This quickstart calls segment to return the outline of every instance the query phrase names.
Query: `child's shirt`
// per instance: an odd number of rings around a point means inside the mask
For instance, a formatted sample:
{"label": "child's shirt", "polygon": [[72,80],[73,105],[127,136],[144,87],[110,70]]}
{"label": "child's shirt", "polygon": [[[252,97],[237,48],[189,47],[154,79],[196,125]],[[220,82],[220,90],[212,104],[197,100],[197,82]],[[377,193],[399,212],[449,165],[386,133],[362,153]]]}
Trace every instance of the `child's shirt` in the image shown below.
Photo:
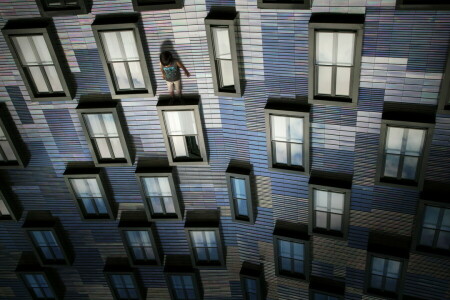
{"label": "child's shirt", "polygon": [[180,80],[181,76],[179,68],[177,64],[177,61],[173,61],[171,65],[167,66],[163,66],[163,71],[165,75],[166,81],[172,82]]}

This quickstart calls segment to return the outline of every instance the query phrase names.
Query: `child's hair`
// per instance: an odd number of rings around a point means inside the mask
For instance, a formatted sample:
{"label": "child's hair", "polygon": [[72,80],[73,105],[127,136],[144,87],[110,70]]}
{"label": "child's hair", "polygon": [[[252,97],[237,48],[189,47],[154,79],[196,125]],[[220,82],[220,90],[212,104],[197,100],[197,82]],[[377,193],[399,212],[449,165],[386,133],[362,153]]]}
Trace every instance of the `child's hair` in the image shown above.
{"label": "child's hair", "polygon": [[173,61],[173,57],[170,51],[163,51],[160,56],[160,60],[161,64],[165,66],[170,65]]}

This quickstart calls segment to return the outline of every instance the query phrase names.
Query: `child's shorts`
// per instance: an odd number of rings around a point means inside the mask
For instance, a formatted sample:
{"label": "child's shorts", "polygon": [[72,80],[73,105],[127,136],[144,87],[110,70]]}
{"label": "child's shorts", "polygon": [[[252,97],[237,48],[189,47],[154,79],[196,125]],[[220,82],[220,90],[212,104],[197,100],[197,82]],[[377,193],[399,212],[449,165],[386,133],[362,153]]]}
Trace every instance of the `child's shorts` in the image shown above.
{"label": "child's shorts", "polygon": [[177,95],[181,93],[180,86],[181,81],[179,80],[178,80],[173,82],[167,81],[166,81],[170,95],[171,94],[174,92],[174,88]]}

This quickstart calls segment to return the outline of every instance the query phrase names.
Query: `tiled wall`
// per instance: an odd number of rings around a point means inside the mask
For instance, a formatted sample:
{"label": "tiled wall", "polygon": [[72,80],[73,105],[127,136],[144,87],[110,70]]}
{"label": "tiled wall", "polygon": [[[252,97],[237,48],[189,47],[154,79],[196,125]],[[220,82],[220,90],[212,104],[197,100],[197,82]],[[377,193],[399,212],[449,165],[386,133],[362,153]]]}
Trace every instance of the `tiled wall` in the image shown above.
{"label": "tiled wall", "polygon": [[[210,160],[208,167],[177,167],[178,180],[182,198],[187,209],[220,207],[224,241],[227,248],[227,270],[201,270],[205,299],[242,299],[238,274],[242,261],[264,262],[269,299],[308,299],[308,283],[275,277],[272,238],[273,224],[279,219],[296,222],[308,222],[308,176],[268,171],[263,107],[268,98],[293,98],[307,95],[308,67],[308,23],[311,11],[257,9],[255,0],[185,0],[184,8],[167,11],[142,12],[142,22],[151,63],[151,75],[156,82],[157,95],[168,93],[158,67],[161,43],[169,41],[193,76],[183,79],[183,92],[200,94]],[[376,186],[374,182],[378,151],[383,103],[387,101],[435,105],[448,51],[450,32],[450,11],[395,11],[394,0],[314,0],[312,12],[366,13],[359,103],[356,109],[314,104],[311,114],[311,147],[312,169],[353,174],[349,236],[346,242],[313,236],[312,274],[346,281],[346,299],[375,299],[362,293],[369,229],[375,229],[410,236],[419,195],[417,191]],[[26,169],[1,171],[2,184],[9,184],[25,210],[49,210],[62,221],[76,254],[73,266],[57,268],[66,288],[66,300],[112,299],[102,272],[106,257],[126,255],[117,228],[117,221],[99,222],[82,222],[62,176],[68,162],[93,161],[75,109],[79,95],[109,93],[108,87],[90,25],[97,14],[132,11],[131,0],[95,1],[90,15],[53,17],[57,33],[77,87],[75,101],[32,103],[3,37],[0,37],[0,100],[5,102],[31,154],[31,161]],[[211,6],[235,6],[239,13],[238,46],[239,64],[245,90],[242,98],[214,97],[204,24],[204,19]],[[151,98],[123,99],[121,102],[137,159],[166,157],[166,153],[156,109],[157,97]],[[251,226],[232,223],[224,173],[230,159],[247,160],[253,165],[259,203],[256,224]],[[450,260],[413,254],[409,261],[404,292],[426,299],[450,299]],[[14,273],[20,253],[32,249],[22,230],[23,217],[20,222],[0,222],[0,299],[30,299]],[[450,115],[437,115],[426,178],[450,184]],[[142,206],[133,167],[106,167],[109,184],[121,211]],[[190,254],[181,220],[156,224],[164,254]],[[139,267],[139,273],[147,290],[147,299],[170,299],[160,267]],[[0,26],[4,25],[8,19],[40,16],[34,0],[0,1]]]}

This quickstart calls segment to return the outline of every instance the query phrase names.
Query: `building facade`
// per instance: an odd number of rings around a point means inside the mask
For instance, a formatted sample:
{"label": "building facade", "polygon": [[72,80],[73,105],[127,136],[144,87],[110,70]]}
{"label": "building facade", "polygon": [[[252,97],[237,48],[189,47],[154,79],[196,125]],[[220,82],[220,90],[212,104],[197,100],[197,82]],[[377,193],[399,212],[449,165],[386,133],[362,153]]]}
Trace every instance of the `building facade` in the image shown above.
{"label": "building facade", "polygon": [[[306,0],[297,2],[212,0],[157,2],[139,0],[73,1],[24,0],[0,3],[0,50],[0,299],[333,299],[450,299],[450,22],[450,6],[443,1],[389,0]],[[190,78],[182,74],[183,100],[170,98],[160,70],[159,54],[168,49],[190,70]]]}

